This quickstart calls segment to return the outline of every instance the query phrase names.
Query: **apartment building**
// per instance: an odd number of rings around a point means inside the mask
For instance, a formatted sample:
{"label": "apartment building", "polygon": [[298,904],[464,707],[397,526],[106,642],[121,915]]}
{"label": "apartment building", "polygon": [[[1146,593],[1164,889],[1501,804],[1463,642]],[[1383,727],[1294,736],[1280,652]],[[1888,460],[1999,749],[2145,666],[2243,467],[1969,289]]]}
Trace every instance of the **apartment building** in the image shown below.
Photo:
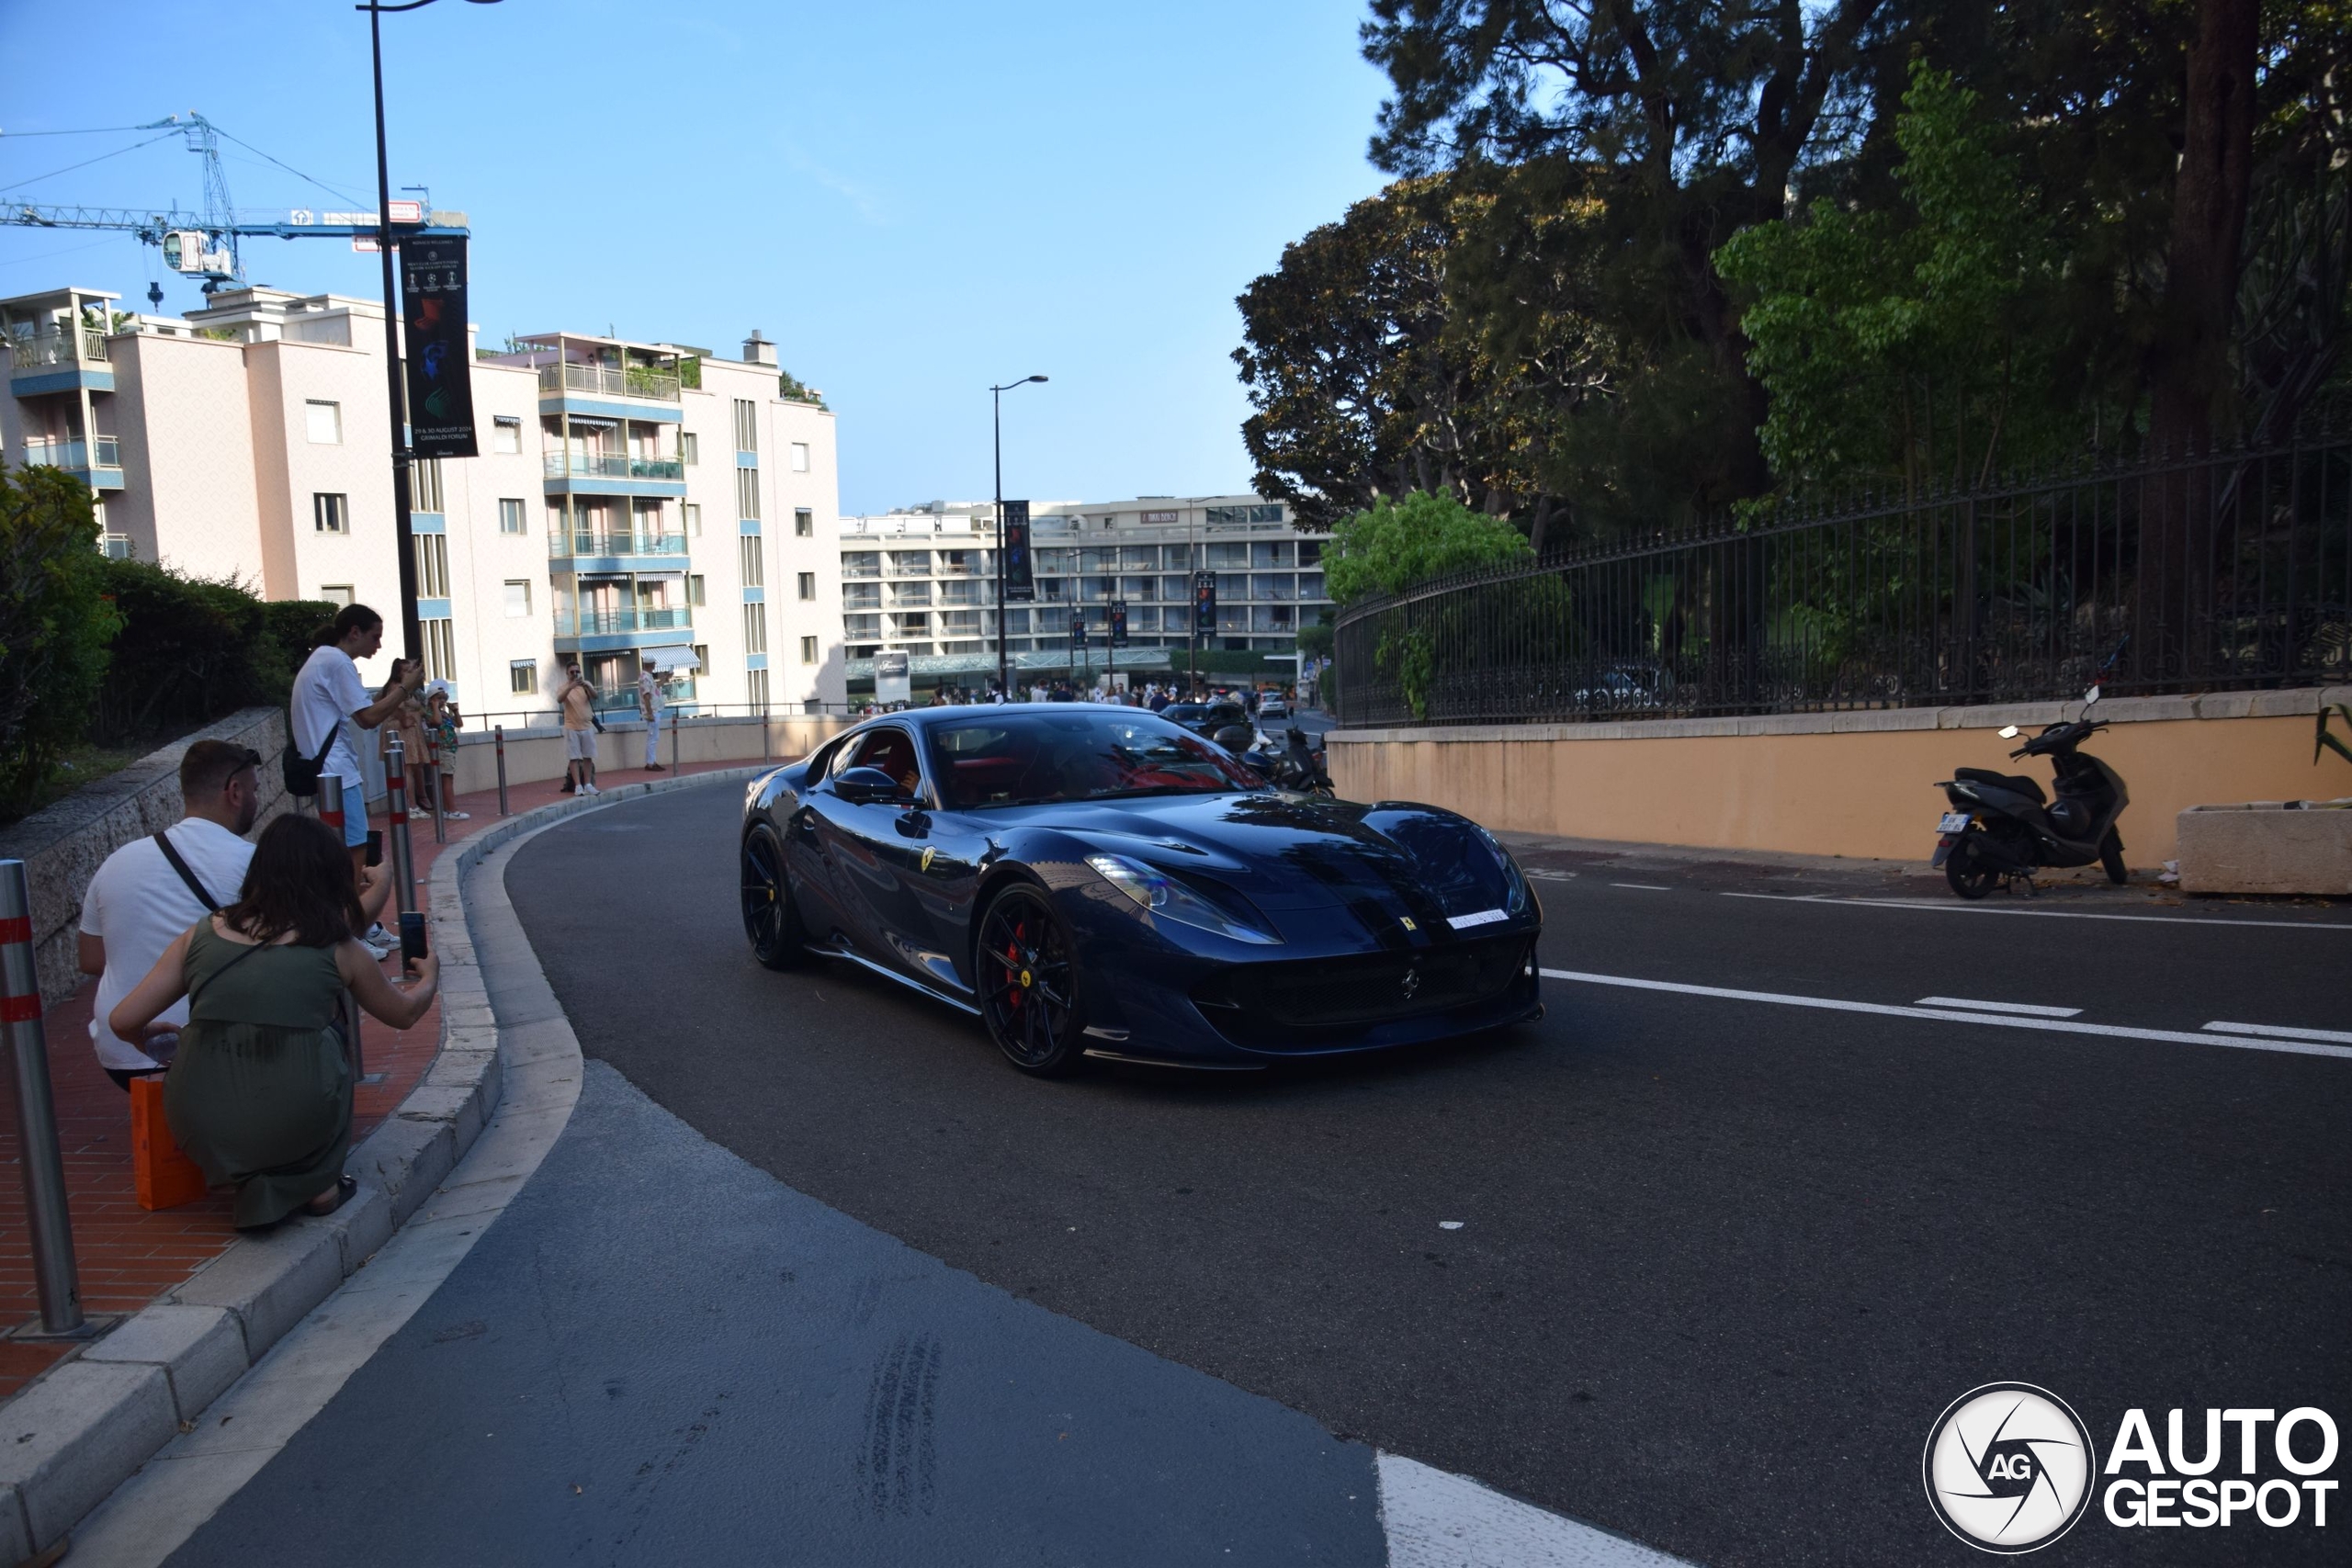
{"label": "apartment building", "polygon": [[[1091,649],[1107,647],[1109,604],[1125,604],[1130,649],[1182,650],[1193,645],[1194,571],[1216,573],[1216,626],[1202,648],[1282,653],[1294,650],[1299,626],[1317,623],[1330,607],[1321,571],[1322,536],[1300,532],[1284,505],[1247,494],[1188,498],[1150,496],[1100,502],[1034,502],[1031,520],[1035,602],[1003,606],[1007,654],[1036,667],[1058,667],[1068,655],[1073,614],[1082,616]],[[842,518],[840,540],[843,639],[853,678],[868,674],[872,655],[884,649],[906,650],[914,674],[944,677],[992,673],[996,668],[996,525],[991,502],[934,502],[924,506]]]}
{"label": "apartment building", "polygon": [[[413,465],[413,516],[424,660],[473,715],[548,711],[562,661],[576,657],[616,707],[630,702],[639,666],[699,665],[669,681],[671,700],[692,711],[763,705],[787,711],[845,701],[839,602],[834,418],[807,395],[784,396],[774,345],[754,331],[733,361],[697,347],[560,333],[527,336],[476,357],[472,376],[481,456]],[[370,603],[398,626],[399,577],[391,494],[381,304],[252,288],[223,293],[182,319],[122,312],[102,290],[69,288],[0,301],[10,397],[0,400],[0,437],[11,460],[65,467],[92,485],[110,554],[163,562],[197,577],[235,577],[267,597]],[[364,673],[384,675],[391,649]]]}

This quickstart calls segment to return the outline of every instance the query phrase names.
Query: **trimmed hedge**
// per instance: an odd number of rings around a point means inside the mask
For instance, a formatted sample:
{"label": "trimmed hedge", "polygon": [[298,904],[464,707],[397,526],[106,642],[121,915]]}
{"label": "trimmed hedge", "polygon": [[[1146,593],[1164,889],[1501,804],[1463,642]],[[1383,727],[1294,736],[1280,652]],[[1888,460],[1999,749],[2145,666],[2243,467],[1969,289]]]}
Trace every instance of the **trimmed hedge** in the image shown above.
{"label": "trimmed hedge", "polygon": [[333,618],[337,606],[322,601],[264,601],[235,581],[190,579],[161,565],[111,559],[105,563],[106,590],[123,623],[89,728],[92,738],[110,742],[197,728],[247,705],[283,704],[316,627]]}

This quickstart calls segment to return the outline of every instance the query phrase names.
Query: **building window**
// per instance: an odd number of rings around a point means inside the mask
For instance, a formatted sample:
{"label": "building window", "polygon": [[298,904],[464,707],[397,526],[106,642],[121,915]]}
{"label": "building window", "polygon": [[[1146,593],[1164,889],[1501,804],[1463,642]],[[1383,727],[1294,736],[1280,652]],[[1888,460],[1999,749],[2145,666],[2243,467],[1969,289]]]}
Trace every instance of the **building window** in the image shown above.
{"label": "building window", "polygon": [[709,669],[709,652],[707,645],[691,645],[692,652],[698,665],[705,670]]}
{"label": "building window", "polygon": [[445,512],[441,466],[439,459],[419,459],[412,463],[412,511],[439,514]]}
{"label": "building window", "polygon": [[520,499],[501,499],[499,502],[500,533],[503,535],[522,536],[526,532],[526,502]]}
{"label": "building window", "polygon": [[505,580],[503,584],[504,592],[504,613],[508,618],[523,618],[531,615],[531,582],[527,580]]}
{"label": "building window", "polygon": [[413,536],[418,580],[417,592],[420,598],[446,598],[449,596],[447,555],[446,536],[437,534],[420,534]]}
{"label": "building window", "polygon": [[805,665],[812,665],[818,663],[819,654],[819,638],[814,636],[805,636],[800,638],[800,662]]}
{"label": "building window", "polygon": [[496,416],[493,421],[493,453],[503,455],[518,455],[522,451],[521,439],[521,422],[518,417]]}
{"label": "building window", "polygon": [[755,468],[743,468],[736,469],[737,515],[741,520],[758,520],[761,515],[759,505],[759,471]]}
{"label": "building window", "polygon": [[813,513],[810,509],[801,508],[794,512],[795,536],[800,537],[813,537]]}
{"label": "building window", "polygon": [[733,404],[733,415],[736,450],[746,454],[757,451],[756,413],[755,403],[747,400],[734,400]]}
{"label": "building window", "polygon": [[702,509],[699,503],[686,502],[684,506],[686,532],[689,536],[699,537],[702,534]]}
{"label": "building window", "polygon": [[135,558],[132,542],[129,536],[116,533],[107,533],[102,536],[102,551],[107,559],[126,560]]}
{"label": "building window", "polygon": [[426,619],[420,624],[424,641],[427,679],[452,680],[455,676],[454,638],[452,620],[446,618]]}
{"label": "building window", "polygon": [[681,432],[681,461],[687,466],[698,464],[698,434],[691,432]]}
{"label": "building window", "polygon": [[351,584],[328,584],[322,587],[320,596],[324,601],[345,608],[355,603],[356,594],[355,586]]}
{"label": "building window", "polygon": [[689,606],[699,607],[706,605],[706,577],[702,574],[689,574],[686,579],[686,600]]}
{"label": "building window", "polygon": [[763,668],[747,671],[748,697],[752,706],[764,711],[769,702],[768,671]]}
{"label": "building window", "polygon": [[745,651],[749,654],[763,654],[766,652],[766,623],[763,603],[746,604],[742,608]]}
{"label": "building window", "polygon": [[535,660],[510,661],[510,691],[514,694],[535,694],[537,689],[537,667]]}
{"label": "building window", "polygon": [[305,403],[307,440],[311,444],[341,445],[340,404],[331,400],[309,400]]}
{"label": "building window", "polygon": [[804,473],[809,471],[809,448],[808,444],[796,442],[790,446],[790,465],[792,471]]}
{"label": "building window", "polygon": [[797,597],[803,601],[813,601],[817,598],[816,574],[812,572],[802,572],[797,574]]}
{"label": "building window", "polygon": [[741,580],[743,587],[755,587],[763,585],[763,563],[760,536],[747,535],[740,537],[739,546]]}
{"label": "building window", "polygon": [[314,529],[323,533],[344,534],[348,532],[348,516],[347,495],[340,493],[313,492]]}

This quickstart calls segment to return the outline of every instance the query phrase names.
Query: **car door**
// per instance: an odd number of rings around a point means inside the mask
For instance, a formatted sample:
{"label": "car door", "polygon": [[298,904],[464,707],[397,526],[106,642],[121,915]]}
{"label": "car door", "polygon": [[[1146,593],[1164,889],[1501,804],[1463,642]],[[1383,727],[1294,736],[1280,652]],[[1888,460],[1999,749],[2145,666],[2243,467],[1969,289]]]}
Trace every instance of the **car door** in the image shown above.
{"label": "car door", "polygon": [[912,732],[899,726],[887,724],[864,735],[832,776],[852,768],[877,768],[905,786],[919,805],[882,801],[851,802],[829,789],[818,807],[819,830],[847,923],[866,955],[931,982],[938,977],[925,961],[931,955],[930,923],[914,896],[919,884],[927,795],[919,752]]}

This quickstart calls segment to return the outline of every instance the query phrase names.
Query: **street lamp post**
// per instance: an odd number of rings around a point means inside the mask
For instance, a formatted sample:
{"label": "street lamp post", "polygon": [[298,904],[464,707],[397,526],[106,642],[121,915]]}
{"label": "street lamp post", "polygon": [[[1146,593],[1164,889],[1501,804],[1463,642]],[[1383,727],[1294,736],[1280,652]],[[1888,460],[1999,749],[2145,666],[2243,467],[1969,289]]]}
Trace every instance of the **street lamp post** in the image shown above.
{"label": "street lamp post", "polygon": [[1031,382],[1045,383],[1049,378],[1043,375],[1032,375],[1010,383],[991,387],[995,480],[994,485],[994,510],[997,535],[995,586],[999,665],[999,689],[1007,702],[1012,700],[1006,644],[1006,551],[1001,471],[1001,403],[1002,391]]}
{"label": "street lamp post", "polygon": [[[379,249],[381,262],[390,429],[401,627],[406,656],[422,660],[424,652],[418,602],[418,571],[413,543],[411,481],[399,333],[400,305],[395,272],[390,208],[388,154],[380,35],[380,15],[418,9],[435,0],[412,0],[397,5],[369,0],[354,7],[370,15],[376,142],[379,196]],[[500,0],[469,0],[473,4],[497,4]]]}

